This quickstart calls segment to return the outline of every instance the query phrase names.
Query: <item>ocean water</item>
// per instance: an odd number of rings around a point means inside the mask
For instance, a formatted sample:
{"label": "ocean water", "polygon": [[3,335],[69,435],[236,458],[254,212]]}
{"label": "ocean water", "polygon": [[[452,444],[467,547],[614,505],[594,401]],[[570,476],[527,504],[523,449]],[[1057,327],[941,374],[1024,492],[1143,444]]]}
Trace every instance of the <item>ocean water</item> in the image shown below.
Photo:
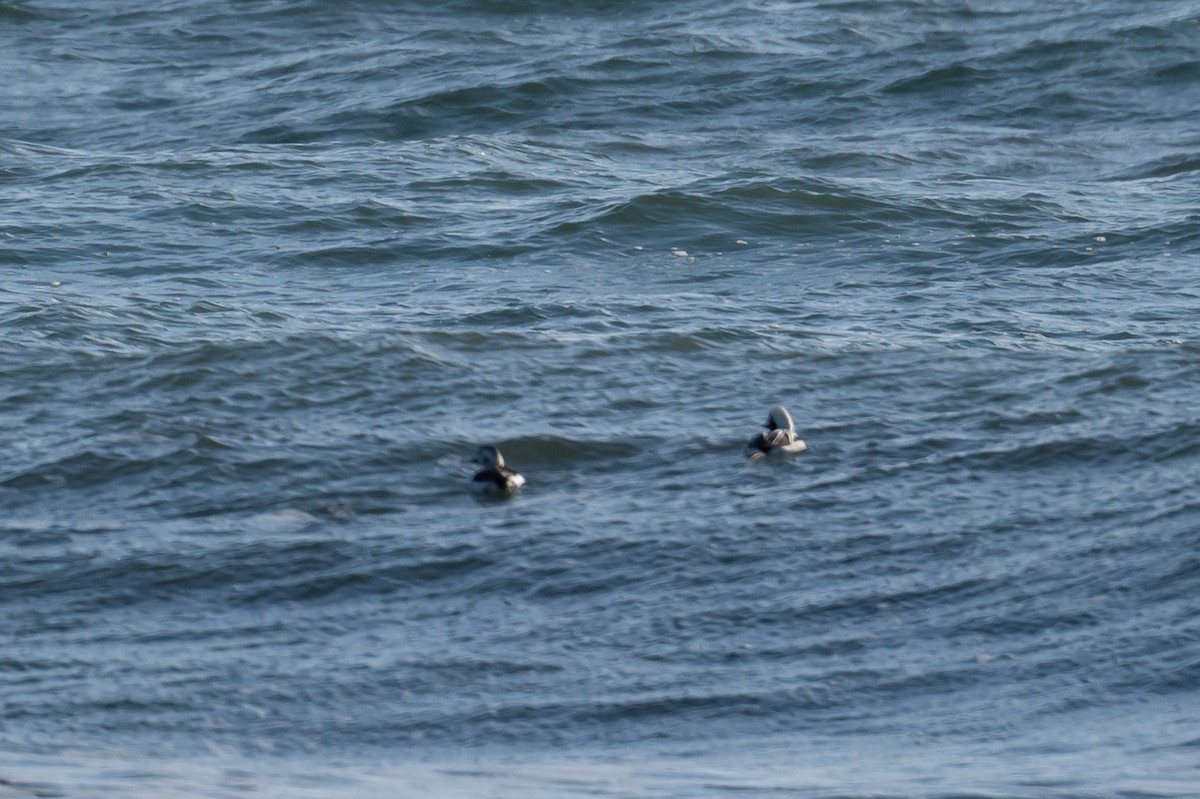
{"label": "ocean water", "polygon": [[[1040,797],[1151,798],[1200,796],[1200,125],[1200,1],[830,0],[744,2],[453,0],[446,3],[28,0],[0,5],[0,797],[234,797]],[[479,502],[465,490],[476,446],[496,443],[529,484],[508,502]],[[788,461],[749,463],[742,450],[775,403],[789,408],[810,451]]]}

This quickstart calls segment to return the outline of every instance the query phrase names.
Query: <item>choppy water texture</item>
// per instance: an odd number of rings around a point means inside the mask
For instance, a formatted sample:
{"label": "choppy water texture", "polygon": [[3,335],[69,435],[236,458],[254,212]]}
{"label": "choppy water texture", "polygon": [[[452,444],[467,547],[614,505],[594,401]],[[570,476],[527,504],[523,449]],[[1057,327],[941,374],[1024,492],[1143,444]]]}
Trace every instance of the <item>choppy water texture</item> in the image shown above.
{"label": "choppy water texture", "polygon": [[[0,6],[0,618],[0,796],[124,796],[1163,797],[1196,795],[1200,674],[1200,413],[1200,211],[1200,2],[995,0],[751,2],[134,2],[31,0]],[[479,504],[463,489],[474,447],[495,442],[530,481],[516,500]],[[748,464],[741,449],[775,403],[789,407],[811,451],[789,462]]]}

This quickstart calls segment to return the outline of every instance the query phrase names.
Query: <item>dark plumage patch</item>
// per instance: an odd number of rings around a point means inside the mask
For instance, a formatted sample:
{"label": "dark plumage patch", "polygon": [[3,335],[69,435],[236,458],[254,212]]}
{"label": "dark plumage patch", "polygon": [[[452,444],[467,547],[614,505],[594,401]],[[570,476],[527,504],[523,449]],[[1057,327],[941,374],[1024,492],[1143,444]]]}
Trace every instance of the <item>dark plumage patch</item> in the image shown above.
{"label": "dark plumage patch", "polygon": [[505,494],[510,493],[520,486],[515,480],[516,472],[512,469],[505,466],[481,469],[471,478],[474,483],[478,484],[486,491]]}

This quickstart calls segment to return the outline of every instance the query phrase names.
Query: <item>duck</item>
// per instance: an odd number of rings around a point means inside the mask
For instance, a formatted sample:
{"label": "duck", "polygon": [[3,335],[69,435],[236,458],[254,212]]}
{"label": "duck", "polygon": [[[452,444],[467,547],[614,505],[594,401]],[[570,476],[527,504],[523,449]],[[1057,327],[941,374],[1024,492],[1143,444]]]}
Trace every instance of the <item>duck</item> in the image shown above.
{"label": "duck", "polygon": [[497,447],[492,445],[480,446],[473,462],[483,467],[473,475],[469,484],[472,491],[488,496],[497,497],[508,497],[519,491],[526,481],[524,477],[507,465],[503,456]]}
{"label": "duck", "polygon": [[770,409],[767,420],[764,424],[765,430],[752,438],[747,444],[746,453],[752,460],[760,460],[770,454],[790,455],[802,452],[807,449],[806,443],[797,437],[792,419],[787,410],[781,406],[776,406]]}

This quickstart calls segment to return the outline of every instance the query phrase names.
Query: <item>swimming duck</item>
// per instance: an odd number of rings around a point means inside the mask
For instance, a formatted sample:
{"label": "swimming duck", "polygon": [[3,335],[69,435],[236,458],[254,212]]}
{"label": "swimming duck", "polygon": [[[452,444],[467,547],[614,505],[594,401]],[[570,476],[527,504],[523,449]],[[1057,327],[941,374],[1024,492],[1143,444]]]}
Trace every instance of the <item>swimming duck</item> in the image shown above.
{"label": "swimming duck", "polygon": [[525,478],[506,465],[503,456],[496,446],[486,445],[479,448],[473,462],[483,467],[473,475],[469,484],[473,491],[489,496],[506,497],[516,493],[525,483]]}
{"label": "swimming duck", "polygon": [[791,417],[787,410],[780,405],[770,409],[768,418],[764,425],[765,430],[751,439],[747,446],[747,455],[753,460],[759,460],[771,453],[789,455],[799,453],[807,449],[806,443],[797,437]]}

